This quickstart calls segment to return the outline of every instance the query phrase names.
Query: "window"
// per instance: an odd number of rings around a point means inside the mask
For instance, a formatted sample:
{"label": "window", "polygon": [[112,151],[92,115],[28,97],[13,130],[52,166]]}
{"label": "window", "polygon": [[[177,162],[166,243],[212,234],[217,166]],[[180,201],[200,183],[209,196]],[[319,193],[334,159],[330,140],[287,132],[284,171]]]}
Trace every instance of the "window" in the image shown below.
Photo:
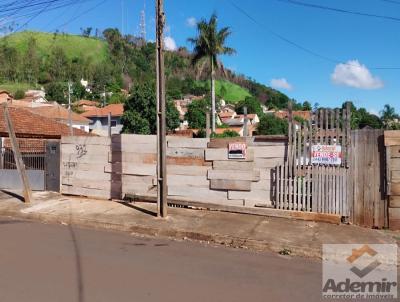
{"label": "window", "polygon": [[111,127],[116,127],[117,125],[117,121],[111,121]]}

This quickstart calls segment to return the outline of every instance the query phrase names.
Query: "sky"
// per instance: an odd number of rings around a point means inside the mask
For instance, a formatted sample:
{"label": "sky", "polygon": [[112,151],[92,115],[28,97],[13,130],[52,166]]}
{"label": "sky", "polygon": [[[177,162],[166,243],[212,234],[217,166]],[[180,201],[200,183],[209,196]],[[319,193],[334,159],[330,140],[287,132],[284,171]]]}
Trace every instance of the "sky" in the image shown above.
{"label": "sky", "polygon": [[[230,26],[232,34],[226,43],[237,50],[235,55],[221,57],[225,66],[240,74],[250,77],[261,83],[275,88],[300,102],[306,101],[323,106],[338,106],[349,100],[377,115],[385,104],[393,105],[400,113],[400,0],[292,0],[204,0],[200,1],[188,0],[165,0],[165,8],[167,21],[166,44],[170,49],[181,46],[191,48],[186,39],[196,35],[195,23],[203,18],[208,18],[213,12],[217,12],[219,27]],[[117,27],[124,33],[139,34],[140,11],[144,6],[144,0],[111,0],[105,1],[94,0],[44,14],[29,23],[25,29],[51,31],[57,30],[79,34],[80,28],[89,27],[104,29],[110,27]],[[146,14],[147,36],[148,40],[154,40],[155,26],[155,1],[146,0]],[[357,15],[296,5],[296,1],[369,14],[383,17]]]}

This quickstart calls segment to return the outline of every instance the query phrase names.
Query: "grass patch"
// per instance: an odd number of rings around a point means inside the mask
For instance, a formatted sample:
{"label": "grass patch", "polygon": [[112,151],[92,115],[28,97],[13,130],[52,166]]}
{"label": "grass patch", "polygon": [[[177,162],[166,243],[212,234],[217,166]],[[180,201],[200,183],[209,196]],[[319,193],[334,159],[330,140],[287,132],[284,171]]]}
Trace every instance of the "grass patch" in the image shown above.
{"label": "grass patch", "polygon": [[[238,85],[228,81],[224,80],[216,80],[216,95],[221,95],[221,90],[224,90],[225,94],[221,97],[228,103],[234,104],[240,101],[245,99],[247,97],[251,96],[250,92],[246,89]],[[206,86],[209,90],[210,88],[210,81],[199,81],[198,80],[197,85],[201,86],[208,85]]]}
{"label": "grass patch", "polygon": [[5,90],[11,93],[11,94],[15,94],[16,91],[21,90],[25,92],[28,90],[33,89],[38,89],[38,87],[35,87],[35,85],[27,83],[0,83],[0,90]]}
{"label": "grass patch", "polygon": [[108,54],[108,50],[106,42],[96,38],[88,38],[80,36],[60,33],[56,35],[52,33],[26,31],[8,35],[10,36],[0,39],[0,41],[5,41],[11,46],[15,47],[19,52],[26,52],[28,45],[28,41],[32,36],[36,41],[39,54],[43,56],[49,56],[53,47],[61,47],[65,52],[66,56],[70,59],[82,57],[88,59],[94,63],[100,63],[106,61]]}

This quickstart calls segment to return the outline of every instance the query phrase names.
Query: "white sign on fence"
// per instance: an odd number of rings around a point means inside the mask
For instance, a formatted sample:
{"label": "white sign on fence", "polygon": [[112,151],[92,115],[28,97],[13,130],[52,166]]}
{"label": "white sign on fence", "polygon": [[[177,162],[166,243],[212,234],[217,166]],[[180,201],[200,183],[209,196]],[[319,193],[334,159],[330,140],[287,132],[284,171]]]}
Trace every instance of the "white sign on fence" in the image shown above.
{"label": "white sign on fence", "polygon": [[245,143],[229,143],[228,152],[228,158],[231,159],[246,159],[247,149],[247,144]]}
{"label": "white sign on fence", "polygon": [[320,164],[337,165],[341,165],[342,161],[342,149],[341,145],[313,145],[311,149],[311,163],[314,164]]}

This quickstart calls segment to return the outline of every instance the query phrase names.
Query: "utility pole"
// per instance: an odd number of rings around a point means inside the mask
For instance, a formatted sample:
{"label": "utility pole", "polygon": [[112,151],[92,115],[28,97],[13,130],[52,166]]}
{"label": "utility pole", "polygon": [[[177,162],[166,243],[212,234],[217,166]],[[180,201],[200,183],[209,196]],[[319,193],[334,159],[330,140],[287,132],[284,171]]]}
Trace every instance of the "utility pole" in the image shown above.
{"label": "utility pole", "polygon": [[247,106],[244,106],[243,110],[244,116],[244,121],[243,136],[246,137],[248,136],[248,121],[247,110]]}
{"label": "utility pole", "polygon": [[69,127],[70,132],[70,136],[73,136],[72,122],[71,105],[71,83],[69,80],[68,85],[68,105],[69,103],[68,110]]}
{"label": "utility pole", "polygon": [[163,0],[156,0],[156,49],[157,51],[156,56],[157,78],[157,184],[158,184],[157,188],[158,192],[157,196],[158,216],[165,218],[167,215],[167,178],[166,155],[166,111],[164,61],[163,44],[163,34],[165,23],[165,16],[163,6]]}

